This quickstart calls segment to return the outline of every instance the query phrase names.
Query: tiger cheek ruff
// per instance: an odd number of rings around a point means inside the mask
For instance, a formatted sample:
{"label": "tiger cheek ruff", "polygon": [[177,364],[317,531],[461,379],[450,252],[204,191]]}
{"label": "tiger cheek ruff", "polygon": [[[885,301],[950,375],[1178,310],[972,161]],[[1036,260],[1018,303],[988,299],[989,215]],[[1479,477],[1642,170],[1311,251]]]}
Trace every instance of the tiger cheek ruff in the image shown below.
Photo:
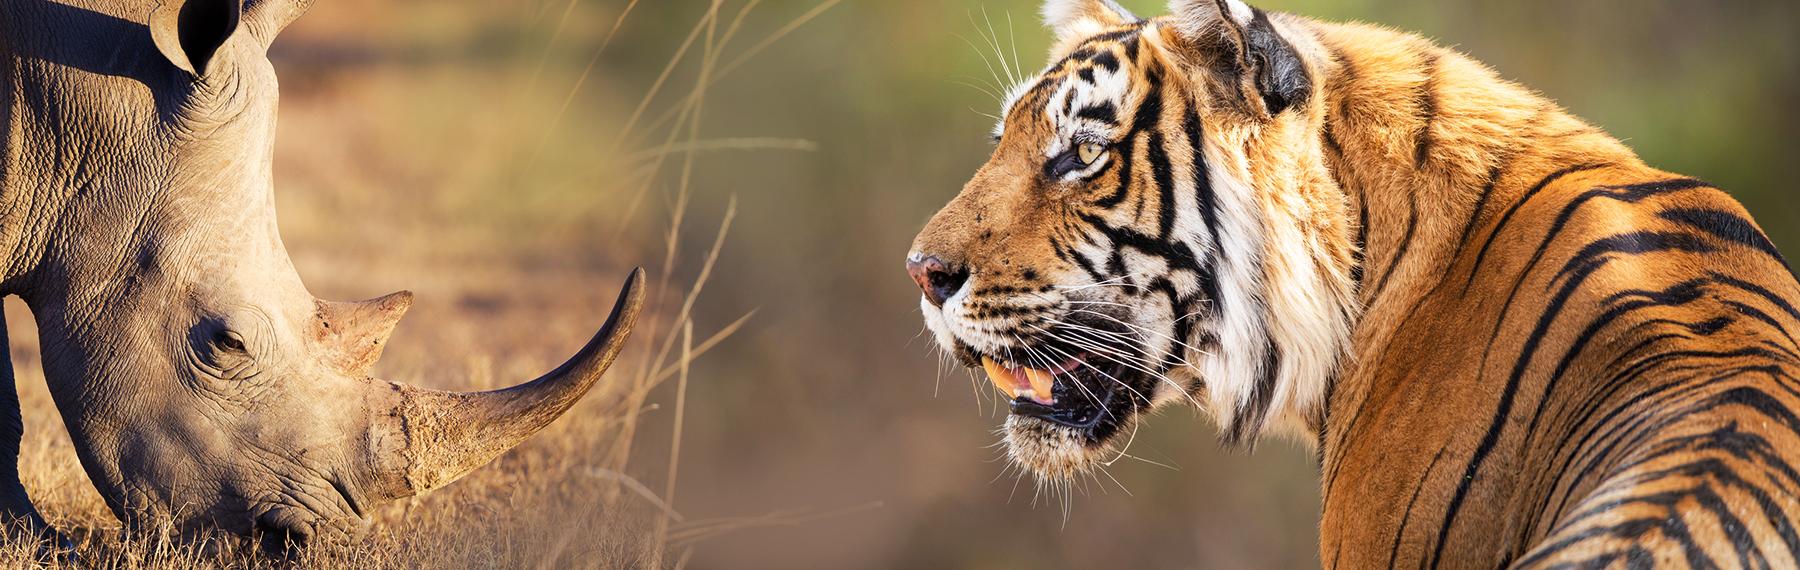
{"label": "tiger cheek ruff", "polygon": [[1410,34],[1259,10],[1236,0],[1173,0],[1170,15],[1142,20],[1106,0],[1050,0],[1042,12],[1057,37],[1047,69],[1008,96],[993,156],[919,234],[907,259],[927,325],[941,349],[986,375],[1012,406],[1002,433],[1011,458],[1055,487],[1126,454],[1144,412],[1163,405],[1193,405],[1217,420],[1227,443],[1249,445],[1268,433],[1314,441],[1322,459],[1321,559],[1334,567],[1587,567],[1620,561],[1796,567],[1800,441],[1794,331],[1800,328],[1800,283],[1741,204],[1704,182],[1650,168],[1620,142],[1462,54]]}

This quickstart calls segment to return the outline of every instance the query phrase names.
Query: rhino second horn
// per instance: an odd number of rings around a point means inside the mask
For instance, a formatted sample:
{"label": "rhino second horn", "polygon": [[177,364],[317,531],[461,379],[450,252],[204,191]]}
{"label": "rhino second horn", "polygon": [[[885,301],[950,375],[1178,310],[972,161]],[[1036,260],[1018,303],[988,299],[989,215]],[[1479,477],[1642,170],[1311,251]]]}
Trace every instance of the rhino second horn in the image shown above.
{"label": "rhino second horn", "polygon": [[508,388],[482,392],[442,392],[389,383],[398,396],[388,414],[376,420],[388,422],[373,433],[372,450],[391,456],[375,458],[385,494],[398,498],[441,487],[494,459],[554,421],[586,394],[620,353],[640,311],[645,297],[644,274],[640,267],[629,276],[605,324],[576,355],[551,372],[532,381]]}
{"label": "rhino second horn", "polygon": [[344,373],[353,376],[365,376],[380,357],[393,331],[412,303],[413,295],[406,290],[374,299],[356,302],[317,301],[316,329],[327,360]]}

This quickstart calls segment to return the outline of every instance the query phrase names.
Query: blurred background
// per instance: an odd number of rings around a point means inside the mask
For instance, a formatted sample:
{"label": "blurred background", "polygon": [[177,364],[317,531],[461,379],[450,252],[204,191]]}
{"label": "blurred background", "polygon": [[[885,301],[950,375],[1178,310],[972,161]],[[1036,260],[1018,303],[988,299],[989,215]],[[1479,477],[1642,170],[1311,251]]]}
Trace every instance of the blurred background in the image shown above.
{"label": "blurred background", "polygon": [[[586,339],[628,268],[644,264],[663,286],[657,319],[639,338],[613,388],[495,467],[387,515],[377,529],[451,529],[472,520],[512,529],[449,546],[408,542],[388,560],[608,566],[579,547],[598,522],[673,489],[672,508],[688,521],[716,521],[681,544],[689,566],[745,568],[1062,568],[1129,567],[1295,568],[1316,566],[1317,473],[1311,451],[1293,442],[1265,441],[1251,453],[1222,449],[1211,426],[1188,410],[1170,410],[1145,426],[1132,451],[1161,465],[1123,461],[1064,506],[1006,468],[994,434],[1005,410],[963,370],[940,369],[917,316],[917,292],[900,267],[912,236],[986,158],[1001,65],[1039,69],[1047,41],[1033,1],[724,0],[322,0],[280,39],[271,55],[284,86],[276,171],[280,217],[289,248],[315,293],[357,299],[409,287],[420,296],[377,372],[387,377],[452,388],[517,383],[553,366]],[[1800,5],[1788,0],[1515,0],[1266,0],[1258,6],[1328,19],[1375,22],[1432,36],[1539,90],[1633,145],[1653,165],[1711,181],[1738,196],[1783,249],[1800,252],[1800,202],[1789,169],[1800,151]],[[71,456],[65,462],[28,468],[28,485],[44,502],[93,505]],[[47,399],[27,393],[28,427],[62,437]],[[12,306],[17,361],[33,362],[27,315]],[[620,473],[646,490],[620,492],[618,476],[597,485],[579,473]],[[1160,0],[1119,0],[1141,15],[1162,13]],[[684,344],[693,357],[683,388],[677,364]],[[66,453],[66,444],[45,439],[40,454]],[[26,391],[43,389],[25,372]]]}

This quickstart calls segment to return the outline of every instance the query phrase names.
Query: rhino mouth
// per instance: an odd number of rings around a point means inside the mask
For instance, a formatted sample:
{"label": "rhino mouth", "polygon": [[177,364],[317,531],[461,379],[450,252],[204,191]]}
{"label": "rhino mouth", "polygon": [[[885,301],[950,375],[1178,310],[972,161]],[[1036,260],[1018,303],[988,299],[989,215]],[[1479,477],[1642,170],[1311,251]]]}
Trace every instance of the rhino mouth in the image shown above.
{"label": "rhino mouth", "polygon": [[243,498],[242,517],[235,526],[226,520],[216,520],[210,524],[198,521],[188,531],[203,531],[216,525],[250,537],[263,554],[277,558],[294,558],[314,543],[354,538],[364,527],[363,522],[369,513],[354,487],[345,483],[341,477],[325,476],[314,484],[283,483],[280,490]]}
{"label": "rhino mouth", "polygon": [[256,517],[249,534],[256,539],[257,545],[264,555],[279,558],[294,558],[309,547],[312,542],[338,529],[317,516],[302,509],[285,506],[271,508]]}

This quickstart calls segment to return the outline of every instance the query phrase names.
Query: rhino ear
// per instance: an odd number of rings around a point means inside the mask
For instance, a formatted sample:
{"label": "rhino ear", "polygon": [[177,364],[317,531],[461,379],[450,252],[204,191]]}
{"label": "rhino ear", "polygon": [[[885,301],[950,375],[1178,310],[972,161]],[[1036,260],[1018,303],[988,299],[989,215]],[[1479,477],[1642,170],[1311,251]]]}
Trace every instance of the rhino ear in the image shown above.
{"label": "rhino ear", "polygon": [[1175,16],[1176,44],[1185,48],[1188,57],[1200,64],[1228,70],[1243,87],[1247,101],[1256,101],[1268,115],[1273,116],[1305,100],[1311,89],[1311,80],[1299,53],[1288,40],[1280,35],[1266,13],[1239,0],[1170,0],[1170,10]]}
{"label": "rhino ear", "polygon": [[149,28],[154,44],[171,64],[198,77],[204,76],[218,51],[239,27],[242,9],[240,0],[162,0],[149,17]]}
{"label": "rhino ear", "polygon": [[370,300],[357,302],[317,301],[317,330],[326,361],[352,376],[364,376],[379,359],[388,342],[389,337],[411,304],[413,297],[407,290]]}

